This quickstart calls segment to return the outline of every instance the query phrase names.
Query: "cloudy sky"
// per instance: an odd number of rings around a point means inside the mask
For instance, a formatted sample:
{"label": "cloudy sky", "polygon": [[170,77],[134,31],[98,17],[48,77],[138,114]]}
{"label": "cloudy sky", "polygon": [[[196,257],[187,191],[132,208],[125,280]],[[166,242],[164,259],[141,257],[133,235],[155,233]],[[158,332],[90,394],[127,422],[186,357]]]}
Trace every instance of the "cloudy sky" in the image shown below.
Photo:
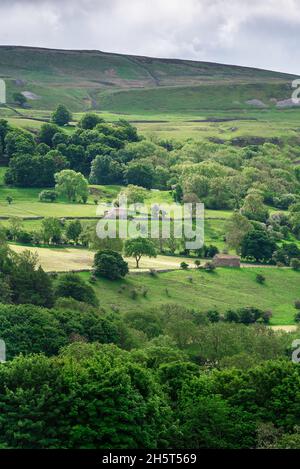
{"label": "cloudy sky", "polygon": [[183,58],[251,66],[300,74],[300,0],[0,0],[0,44],[25,45],[54,48],[77,49],[96,49],[105,51],[162,57]]}

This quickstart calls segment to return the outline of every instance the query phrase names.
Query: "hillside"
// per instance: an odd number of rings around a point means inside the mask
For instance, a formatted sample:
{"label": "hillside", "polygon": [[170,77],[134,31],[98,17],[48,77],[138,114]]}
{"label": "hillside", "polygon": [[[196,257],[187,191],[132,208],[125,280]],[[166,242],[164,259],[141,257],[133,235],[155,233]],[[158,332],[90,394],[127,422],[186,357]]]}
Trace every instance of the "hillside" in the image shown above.
{"label": "hillside", "polygon": [[17,91],[26,94],[29,106],[35,109],[52,109],[62,101],[74,111],[80,111],[93,108],[101,110],[118,112],[194,112],[203,109],[229,110],[258,107],[275,107],[278,100],[290,99],[292,75],[251,68],[211,63],[172,59],[161,59],[106,53],[98,51],[70,51],[11,46],[0,46],[0,76],[6,80],[8,91],[8,102],[12,103],[12,94]]}

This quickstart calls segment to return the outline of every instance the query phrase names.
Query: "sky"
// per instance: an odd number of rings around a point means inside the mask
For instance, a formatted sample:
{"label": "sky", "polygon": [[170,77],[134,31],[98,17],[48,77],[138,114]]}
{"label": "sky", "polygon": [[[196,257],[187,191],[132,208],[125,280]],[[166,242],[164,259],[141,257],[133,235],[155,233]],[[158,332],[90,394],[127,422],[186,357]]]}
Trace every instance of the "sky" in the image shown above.
{"label": "sky", "polygon": [[285,72],[300,74],[300,0],[0,0],[0,44],[45,47],[50,48],[95,50],[158,57],[189,59],[256,67]]}

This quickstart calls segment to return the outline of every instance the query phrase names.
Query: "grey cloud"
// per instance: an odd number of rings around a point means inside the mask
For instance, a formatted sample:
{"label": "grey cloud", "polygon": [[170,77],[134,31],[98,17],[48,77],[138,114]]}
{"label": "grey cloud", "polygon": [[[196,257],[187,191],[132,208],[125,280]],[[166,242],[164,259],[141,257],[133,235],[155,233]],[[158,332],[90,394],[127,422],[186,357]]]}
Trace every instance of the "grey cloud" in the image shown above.
{"label": "grey cloud", "polygon": [[114,52],[165,57],[172,57],[223,62],[278,70],[300,74],[298,46],[300,38],[300,2],[295,0],[217,0],[120,0],[2,0],[0,4],[0,17],[1,21],[0,44],[13,44],[72,49],[97,49]]}

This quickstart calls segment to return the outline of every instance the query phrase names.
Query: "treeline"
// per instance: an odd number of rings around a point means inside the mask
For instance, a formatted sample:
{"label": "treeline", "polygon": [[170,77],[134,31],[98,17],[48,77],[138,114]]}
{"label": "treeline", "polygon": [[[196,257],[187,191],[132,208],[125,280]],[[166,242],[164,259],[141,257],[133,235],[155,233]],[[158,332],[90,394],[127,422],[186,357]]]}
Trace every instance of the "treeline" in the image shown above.
{"label": "treeline", "polygon": [[154,188],[174,191],[174,198],[179,201],[203,202],[207,208],[218,209],[241,209],[243,214],[254,220],[265,222],[269,215],[265,204],[284,210],[300,201],[300,169],[297,163],[300,156],[299,146],[293,145],[280,146],[268,143],[237,148],[229,144],[222,145],[209,142],[196,142],[189,140],[181,142],[160,139],[156,137],[146,140],[137,134],[137,130],[124,119],[108,124],[96,114],[85,114],[74,131],[67,134],[63,128],[52,122],[43,124],[37,136],[20,129],[10,128],[5,120],[0,120],[0,152],[9,158],[9,169],[6,175],[6,183],[26,187],[50,187],[54,185],[54,174],[64,169],[71,169],[82,174],[95,184],[131,184],[149,189]]}

